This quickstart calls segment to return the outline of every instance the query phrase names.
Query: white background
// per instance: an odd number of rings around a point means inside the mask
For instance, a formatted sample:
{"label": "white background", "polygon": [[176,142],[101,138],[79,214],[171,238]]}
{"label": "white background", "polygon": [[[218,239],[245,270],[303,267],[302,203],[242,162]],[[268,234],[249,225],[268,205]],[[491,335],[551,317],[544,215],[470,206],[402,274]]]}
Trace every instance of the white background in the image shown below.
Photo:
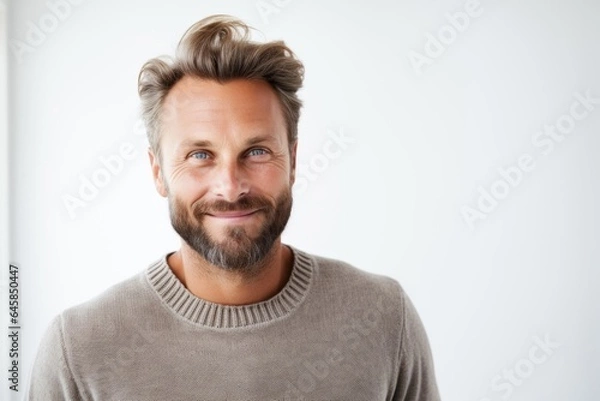
{"label": "white background", "polygon": [[[44,0],[19,0],[9,4],[9,95],[10,261],[21,267],[21,385],[23,389],[39,340],[51,318],[62,310],[86,300],[139,271],[180,243],[169,223],[167,205],[153,187],[144,138],[138,128],[137,75],[142,64],[154,56],[172,53],[182,33],[194,22],[213,13],[234,14],[259,30],[267,40],[284,39],[305,64],[306,74],[300,130],[299,163],[313,167],[306,189],[296,192],[293,215],[283,240],[310,253],[342,259],[363,269],[397,278],[412,298],[428,331],[439,385],[444,401],[502,400],[507,393],[492,387],[492,382],[511,383],[503,375],[516,368],[526,373],[507,398],[514,400],[596,400],[600,398],[599,249],[599,193],[600,104],[596,105],[548,155],[531,140],[544,126],[567,116],[578,92],[600,99],[600,3],[592,0],[556,1],[483,0],[462,32],[451,31],[447,15],[465,11],[465,1],[341,1],[267,0],[275,12],[265,15],[254,1],[84,0],[63,10],[64,18],[52,27],[52,9]],[[99,159],[115,155],[123,143],[131,143],[137,152],[95,197],[70,215],[63,202],[66,195],[78,196],[82,176],[88,179],[103,166]],[[494,209],[469,225],[462,213],[464,207],[478,208],[479,189],[508,188]],[[411,51],[427,56],[429,34],[436,37],[446,35],[443,53],[418,70],[410,62]],[[517,185],[502,184],[499,169],[514,166],[525,153],[533,158],[533,171],[524,172]],[[536,336],[561,344],[530,372],[525,369]],[[353,138],[336,158],[322,159],[332,130]],[[32,46],[32,24],[50,31]],[[14,50],[17,42],[31,45],[24,54]]]}

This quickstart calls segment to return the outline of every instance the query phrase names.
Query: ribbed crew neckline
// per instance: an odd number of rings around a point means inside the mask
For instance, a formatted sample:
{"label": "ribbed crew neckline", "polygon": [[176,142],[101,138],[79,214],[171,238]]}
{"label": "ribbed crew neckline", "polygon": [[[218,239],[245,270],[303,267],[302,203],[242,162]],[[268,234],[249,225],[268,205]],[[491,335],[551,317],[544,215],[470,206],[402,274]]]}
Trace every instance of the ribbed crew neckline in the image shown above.
{"label": "ribbed crew neckline", "polygon": [[269,299],[258,303],[236,306],[218,304],[200,298],[191,293],[176,276],[167,263],[167,259],[173,252],[165,254],[146,269],[146,277],[151,287],[161,300],[174,313],[190,322],[204,327],[230,329],[247,327],[265,323],[287,316],[300,305],[308,293],[314,272],[314,261],[309,255],[290,246],[293,254],[293,268],[287,283],[281,291]]}

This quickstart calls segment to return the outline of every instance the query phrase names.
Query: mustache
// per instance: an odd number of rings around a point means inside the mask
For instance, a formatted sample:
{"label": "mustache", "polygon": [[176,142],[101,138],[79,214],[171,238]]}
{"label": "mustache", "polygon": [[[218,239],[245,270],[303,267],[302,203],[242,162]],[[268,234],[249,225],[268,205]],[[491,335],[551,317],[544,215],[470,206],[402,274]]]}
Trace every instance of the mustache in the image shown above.
{"label": "mustache", "polygon": [[207,214],[211,214],[217,212],[227,212],[242,211],[258,209],[272,208],[271,202],[266,198],[258,196],[244,196],[234,203],[222,200],[218,200],[211,202],[207,202],[199,203],[194,209],[194,215],[197,217]]}

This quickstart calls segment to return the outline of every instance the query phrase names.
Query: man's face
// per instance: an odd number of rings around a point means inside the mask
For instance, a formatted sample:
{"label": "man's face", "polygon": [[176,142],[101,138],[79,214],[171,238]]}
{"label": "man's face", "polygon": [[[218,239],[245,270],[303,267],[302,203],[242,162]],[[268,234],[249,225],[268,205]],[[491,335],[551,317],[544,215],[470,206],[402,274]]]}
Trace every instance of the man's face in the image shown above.
{"label": "man's face", "polygon": [[291,150],[288,142],[284,118],[277,96],[268,83],[262,81],[236,80],[222,84],[212,81],[184,76],[171,90],[163,103],[161,148],[162,161],[149,152],[156,186],[161,195],[168,197],[172,226],[189,246],[210,263],[229,270],[241,270],[253,268],[266,256],[280,236],[289,218],[292,203],[291,188],[294,179],[295,145]]}

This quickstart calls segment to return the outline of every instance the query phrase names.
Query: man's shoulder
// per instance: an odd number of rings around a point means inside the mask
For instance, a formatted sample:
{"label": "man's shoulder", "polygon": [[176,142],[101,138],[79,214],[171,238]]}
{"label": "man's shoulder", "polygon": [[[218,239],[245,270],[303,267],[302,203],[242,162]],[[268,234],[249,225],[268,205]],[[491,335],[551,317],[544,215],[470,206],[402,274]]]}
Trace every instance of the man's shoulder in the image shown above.
{"label": "man's shoulder", "polygon": [[317,266],[315,283],[318,290],[325,291],[332,295],[339,295],[346,294],[351,296],[370,297],[379,299],[384,298],[389,301],[394,301],[401,304],[404,291],[398,280],[386,275],[374,273],[350,263],[339,259],[319,255],[309,254],[314,260]]}
{"label": "man's shoulder", "polygon": [[399,285],[397,280],[389,276],[371,272],[362,267],[358,267],[350,263],[343,260],[319,255],[311,255],[315,260],[319,268],[319,273],[325,280],[334,280],[338,282],[347,283],[353,285],[359,285],[387,286],[396,287]]}
{"label": "man's shoulder", "polygon": [[147,282],[147,276],[148,266],[133,275],[111,286],[92,298],[84,302],[66,309],[61,314],[62,323],[69,327],[71,331],[84,330],[94,332],[102,332],[106,330],[114,330],[119,320],[123,320],[140,315],[149,305],[152,298],[152,292]]}

